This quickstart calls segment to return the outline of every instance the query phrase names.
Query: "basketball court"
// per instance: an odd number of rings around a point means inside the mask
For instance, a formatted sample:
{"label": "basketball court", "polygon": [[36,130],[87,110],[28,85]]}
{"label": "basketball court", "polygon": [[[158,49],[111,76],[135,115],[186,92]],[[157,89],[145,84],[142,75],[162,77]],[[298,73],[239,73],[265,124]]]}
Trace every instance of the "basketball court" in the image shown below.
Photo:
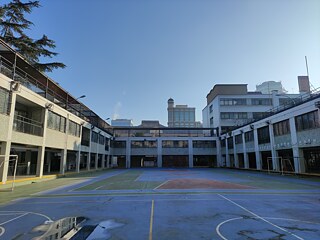
{"label": "basketball court", "polygon": [[[129,170],[110,170],[98,176],[81,180],[67,186],[41,192],[9,203],[0,207],[0,239],[40,239],[59,233],[52,231],[63,219],[79,217],[87,219],[77,226],[84,229],[91,229],[86,239],[224,239],[320,239],[320,178],[303,178],[295,176],[285,176],[256,172],[219,169],[131,169]],[[19,191],[20,186],[15,189]]]}

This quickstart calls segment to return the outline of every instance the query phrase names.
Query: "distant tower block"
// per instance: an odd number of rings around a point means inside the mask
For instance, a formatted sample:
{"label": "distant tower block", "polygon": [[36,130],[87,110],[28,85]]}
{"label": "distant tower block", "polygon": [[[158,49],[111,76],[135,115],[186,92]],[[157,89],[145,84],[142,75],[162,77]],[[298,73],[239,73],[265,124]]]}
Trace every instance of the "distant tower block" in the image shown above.
{"label": "distant tower block", "polygon": [[298,80],[299,90],[300,93],[306,93],[310,92],[310,88],[309,77],[307,76],[298,76]]}

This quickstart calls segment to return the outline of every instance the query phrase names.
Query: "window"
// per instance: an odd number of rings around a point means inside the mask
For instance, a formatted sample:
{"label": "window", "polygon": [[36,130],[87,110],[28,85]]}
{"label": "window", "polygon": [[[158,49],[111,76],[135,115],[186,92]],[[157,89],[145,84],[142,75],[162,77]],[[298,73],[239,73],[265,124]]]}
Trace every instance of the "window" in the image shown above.
{"label": "window", "polygon": [[251,113],[253,114],[253,119],[255,119],[255,120],[264,118],[270,115],[268,112],[255,112]]}
{"label": "window", "polygon": [[226,99],[222,98],[224,99],[220,99],[220,105],[223,106],[241,105],[246,105],[246,99]]}
{"label": "window", "polygon": [[48,114],[47,127],[51,129],[60,131],[61,132],[65,132],[66,130],[66,118],[63,117],[51,111],[48,111]]}
{"label": "window", "polygon": [[212,113],[213,111],[213,105],[210,105],[209,108],[209,112]]}
{"label": "window", "polygon": [[221,147],[226,147],[226,143],[225,139],[222,139],[220,143],[221,143]]}
{"label": "window", "polygon": [[10,92],[5,89],[0,87],[0,114],[5,114],[9,115],[10,111],[10,107],[9,100],[11,96],[10,97]]}
{"label": "window", "polygon": [[131,147],[134,148],[156,148],[157,146],[157,141],[150,141],[144,140],[146,141],[132,141],[131,143]]}
{"label": "window", "polygon": [[69,124],[68,131],[69,134],[75,136],[80,137],[80,125],[74,122],[69,120]]}
{"label": "window", "polygon": [[216,146],[216,142],[214,141],[202,141],[198,140],[200,141],[193,141],[193,148],[215,148]]}
{"label": "window", "polygon": [[235,136],[235,144],[241,144],[243,142],[242,139],[242,134],[239,134]]}
{"label": "window", "polygon": [[91,137],[91,141],[97,143],[98,143],[98,133],[97,133],[93,131],[92,132]]}
{"label": "window", "polygon": [[295,119],[296,127],[297,131],[301,131],[311,129],[318,128],[320,127],[320,123],[318,111],[317,110],[312,112],[311,112],[295,117]]}
{"label": "window", "polygon": [[253,105],[262,105],[267,106],[272,105],[272,99],[251,99],[252,106]]}
{"label": "window", "polygon": [[289,120],[284,120],[286,121],[282,121],[274,124],[273,127],[274,135],[277,136],[285,135],[290,133],[290,131]]}
{"label": "window", "polygon": [[112,141],[111,144],[113,148],[126,148],[126,141]]}
{"label": "window", "polygon": [[99,140],[98,140],[100,145],[104,145],[105,143],[105,137],[103,135],[99,134],[98,136]]}
{"label": "window", "polygon": [[233,138],[231,137],[227,139],[228,149],[233,149]]}
{"label": "window", "polygon": [[253,131],[248,131],[250,132],[245,132],[245,142],[250,142],[254,141],[254,136]]}
{"label": "window", "polygon": [[213,126],[213,117],[211,117],[210,120],[210,126]]}
{"label": "window", "polygon": [[247,119],[247,113],[245,112],[222,112],[221,115],[221,119]]}
{"label": "window", "polygon": [[90,146],[90,129],[89,129],[85,127],[83,127],[82,130],[81,145],[86,146]]}
{"label": "window", "polygon": [[108,138],[105,138],[105,150],[108,151],[109,151],[109,147],[110,141]]}
{"label": "window", "polygon": [[177,139],[177,141],[171,140],[165,140],[163,141],[162,142],[162,147],[165,148],[188,148],[188,141],[182,140],[178,141]]}
{"label": "window", "polygon": [[269,126],[264,127],[260,128],[257,130],[258,138],[258,144],[270,143],[270,139]]}

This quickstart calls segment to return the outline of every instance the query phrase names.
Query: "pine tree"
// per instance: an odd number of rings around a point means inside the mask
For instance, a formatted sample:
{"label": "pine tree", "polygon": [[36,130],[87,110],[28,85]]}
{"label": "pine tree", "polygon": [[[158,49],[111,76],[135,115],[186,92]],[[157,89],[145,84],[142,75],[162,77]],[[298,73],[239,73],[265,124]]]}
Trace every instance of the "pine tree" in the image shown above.
{"label": "pine tree", "polygon": [[25,34],[25,30],[30,29],[33,23],[25,18],[25,14],[30,14],[34,8],[40,7],[39,1],[29,1],[24,3],[19,0],[14,0],[7,4],[0,6],[0,38],[10,45],[19,53],[24,56],[26,60],[38,70],[44,72],[50,72],[58,68],[65,68],[66,66],[62,63],[58,62],[44,63],[39,62],[41,57],[46,57],[51,58],[57,55],[57,53],[50,50],[56,48],[55,42],[44,35],[39,39],[33,39]]}

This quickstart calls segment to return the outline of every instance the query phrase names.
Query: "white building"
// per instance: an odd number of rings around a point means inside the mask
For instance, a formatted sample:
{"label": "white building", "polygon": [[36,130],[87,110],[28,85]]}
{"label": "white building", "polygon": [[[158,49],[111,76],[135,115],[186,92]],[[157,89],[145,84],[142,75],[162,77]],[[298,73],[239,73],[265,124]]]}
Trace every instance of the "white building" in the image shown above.
{"label": "white building", "polygon": [[202,110],[203,126],[214,128],[220,133],[225,133],[236,127],[255,120],[270,114],[269,110],[274,107],[282,104],[289,105],[297,101],[297,94],[288,95],[278,94],[274,92],[271,94],[263,94],[259,92],[248,92],[247,88],[247,84],[216,84],[207,96],[207,106]]}
{"label": "white building", "polygon": [[174,101],[171,97],[168,101],[168,109],[167,107],[168,115],[168,127],[183,127],[192,128],[201,126],[201,123],[195,121],[195,108],[193,107],[188,107],[188,105],[174,105]]}
{"label": "white building", "polygon": [[272,94],[274,91],[280,94],[285,94],[287,92],[283,87],[281,82],[271,81],[267,81],[255,86],[257,92],[261,92],[263,94]]}
{"label": "white building", "polygon": [[320,90],[304,95],[302,95],[300,101],[293,106],[280,106],[274,110],[272,115],[236,129],[228,133],[221,136],[220,149],[218,154],[220,155],[218,165],[222,166],[249,169],[268,170],[268,171],[306,173],[320,173]]}
{"label": "white building", "polygon": [[111,126],[118,127],[129,127],[133,126],[133,122],[132,119],[113,119],[115,120],[111,120]]}

